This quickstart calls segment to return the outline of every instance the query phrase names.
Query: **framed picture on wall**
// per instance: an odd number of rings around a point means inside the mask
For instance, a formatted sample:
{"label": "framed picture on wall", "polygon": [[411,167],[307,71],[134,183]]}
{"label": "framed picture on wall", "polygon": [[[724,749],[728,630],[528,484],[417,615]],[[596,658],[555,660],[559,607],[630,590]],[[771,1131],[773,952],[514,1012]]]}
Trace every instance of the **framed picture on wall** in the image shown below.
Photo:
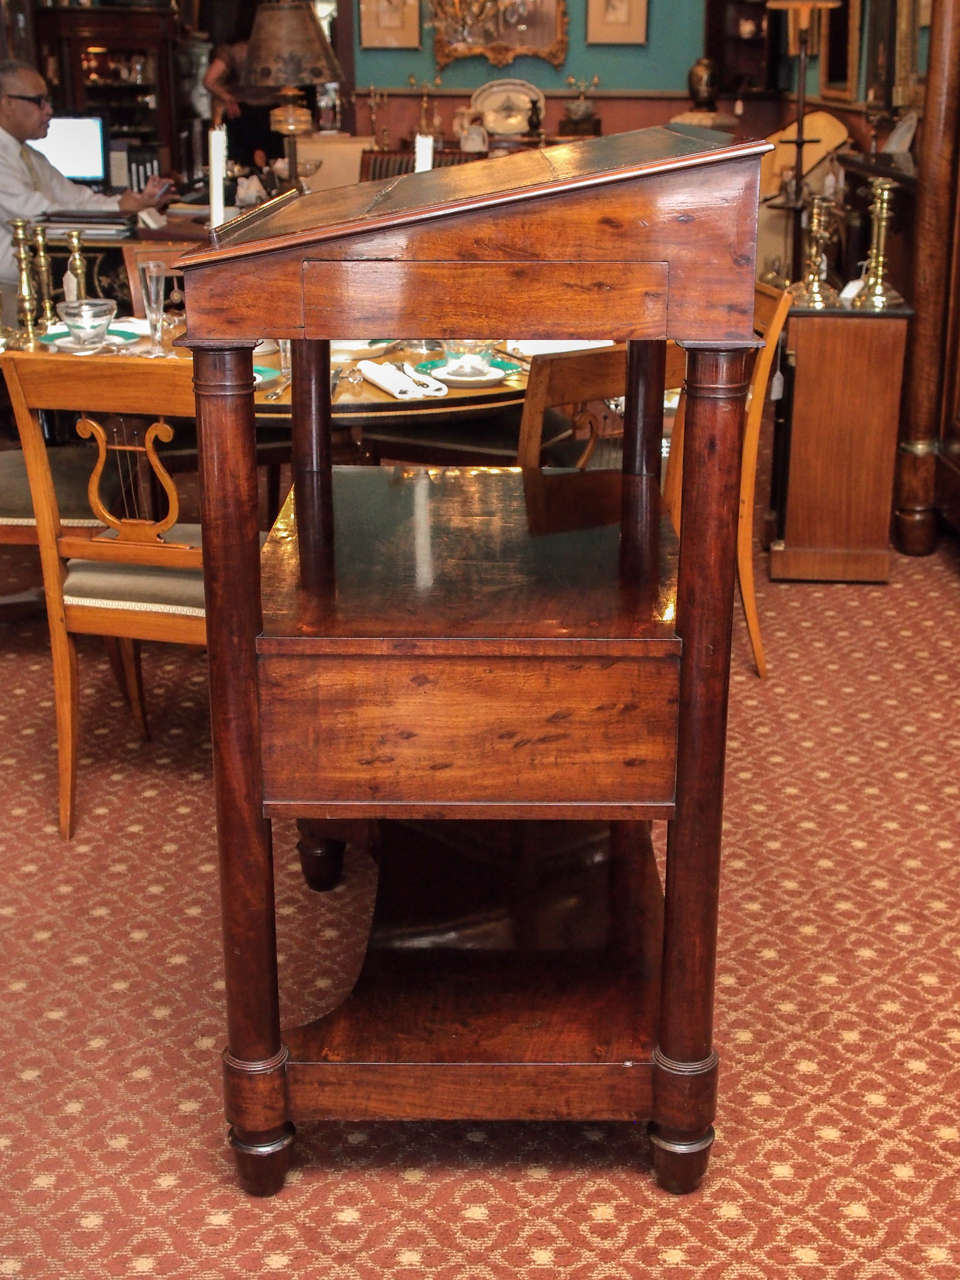
{"label": "framed picture on wall", "polygon": [[360,45],[364,48],[420,48],[419,0],[360,0]]}
{"label": "framed picture on wall", "polygon": [[824,11],[819,49],[820,94],[825,98],[847,101],[856,101],[858,92],[859,64],[861,37],[861,17],[860,0],[843,0],[839,8]]}
{"label": "framed picture on wall", "polygon": [[586,38],[588,44],[645,44],[647,39],[647,0],[587,0],[587,31]]}

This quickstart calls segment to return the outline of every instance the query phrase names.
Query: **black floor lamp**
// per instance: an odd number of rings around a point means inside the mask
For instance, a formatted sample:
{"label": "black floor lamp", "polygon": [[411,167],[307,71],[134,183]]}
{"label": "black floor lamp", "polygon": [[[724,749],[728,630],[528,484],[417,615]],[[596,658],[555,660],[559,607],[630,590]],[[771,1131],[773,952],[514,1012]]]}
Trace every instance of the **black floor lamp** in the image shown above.
{"label": "black floor lamp", "polygon": [[792,211],[792,236],[790,281],[799,281],[803,274],[803,219],[804,203],[802,194],[803,178],[803,151],[806,144],[819,140],[804,137],[804,119],[806,108],[806,84],[812,14],[816,11],[839,8],[844,0],[766,0],[766,8],[772,10],[785,10],[796,15],[798,43],[797,126],[796,138],[791,143],[795,146],[794,187],[792,200],[788,206]]}

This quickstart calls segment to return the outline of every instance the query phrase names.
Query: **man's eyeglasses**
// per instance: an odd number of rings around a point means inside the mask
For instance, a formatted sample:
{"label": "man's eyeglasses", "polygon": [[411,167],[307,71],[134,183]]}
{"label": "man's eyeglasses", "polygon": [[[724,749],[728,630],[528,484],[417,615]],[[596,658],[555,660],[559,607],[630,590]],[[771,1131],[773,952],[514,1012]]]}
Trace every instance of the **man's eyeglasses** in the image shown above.
{"label": "man's eyeglasses", "polygon": [[10,98],[28,102],[38,109],[42,109],[45,106],[52,106],[52,102],[50,96],[46,94],[28,95],[13,93],[6,93],[5,96]]}

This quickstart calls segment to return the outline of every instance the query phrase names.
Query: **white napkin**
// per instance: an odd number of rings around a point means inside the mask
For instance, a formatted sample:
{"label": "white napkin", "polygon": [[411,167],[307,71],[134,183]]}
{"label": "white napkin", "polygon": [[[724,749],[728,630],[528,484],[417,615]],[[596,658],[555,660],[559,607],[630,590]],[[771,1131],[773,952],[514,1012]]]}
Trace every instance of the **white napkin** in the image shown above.
{"label": "white napkin", "polygon": [[[443,384],[436,383],[443,391],[437,391],[422,385],[390,363],[381,364],[368,360],[362,360],[356,365],[365,379],[397,399],[405,400],[445,394],[447,390]],[[416,378],[433,385],[436,381],[418,373]]]}
{"label": "white napkin", "polygon": [[357,366],[366,380],[398,399],[407,399],[418,398],[420,392],[411,379],[389,364],[378,364],[369,360],[361,360]]}
{"label": "white napkin", "polygon": [[417,369],[407,362],[403,362],[403,372],[419,387],[421,395],[425,397],[440,397],[448,395],[448,385]]}

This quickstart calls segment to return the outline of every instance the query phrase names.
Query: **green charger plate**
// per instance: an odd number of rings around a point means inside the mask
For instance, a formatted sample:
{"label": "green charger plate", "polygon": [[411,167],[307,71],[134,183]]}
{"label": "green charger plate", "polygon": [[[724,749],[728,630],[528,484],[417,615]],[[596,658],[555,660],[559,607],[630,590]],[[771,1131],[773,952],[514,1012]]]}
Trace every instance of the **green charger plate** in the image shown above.
{"label": "green charger plate", "polygon": [[[137,340],[145,335],[129,331],[118,327],[110,326],[107,331],[107,337],[113,337],[132,342]],[[40,341],[46,343],[52,343],[60,339],[69,337],[69,330],[63,325],[62,332],[47,333],[40,337]],[[62,327],[57,325],[58,331]]]}
{"label": "green charger plate", "polygon": [[[444,357],[418,363],[414,366],[417,371],[431,374],[437,369],[443,367],[448,363]],[[494,357],[489,360],[490,365],[507,373],[519,371],[523,366],[499,357]]]}

